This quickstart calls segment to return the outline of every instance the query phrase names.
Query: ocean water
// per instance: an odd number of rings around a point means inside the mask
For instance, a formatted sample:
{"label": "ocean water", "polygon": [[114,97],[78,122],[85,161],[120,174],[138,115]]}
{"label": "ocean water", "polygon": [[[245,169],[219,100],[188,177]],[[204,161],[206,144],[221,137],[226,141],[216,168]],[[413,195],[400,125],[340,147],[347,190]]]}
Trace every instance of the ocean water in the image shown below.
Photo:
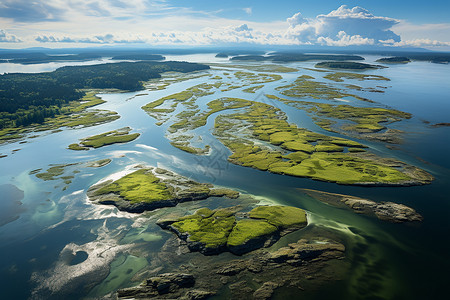
{"label": "ocean water", "polygon": [[[158,254],[171,234],[160,229],[154,222],[167,211],[161,210],[140,215],[121,212],[113,207],[94,205],[87,200],[86,191],[91,185],[108,176],[138,164],[163,167],[198,181],[234,188],[262,201],[297,206],[308,211],[310,223],[307,230],[322,228],[335,232],[336,236],[345,241],[350,269],[343,280],[325,286],[318,291],[295,294],[287,289],[278,291],[275,298],[328,299],[439,299],[446,295],[450,225],[448,217],[450,210],[448,187],[450,183],[450,127],[433,128],[428,123],[450,122],[450,102],[449,65],[414,62],[404,65],[391,65],[386,69],[363,72],[388,77],[392,81],[384,82],[346,80],[343,84],[356,84],[364,87],[385,86],[385,93],[357,93],[386,106],[411,113],[414,118],[394,124],[393,128],[403,130],[404,142],[394,149],[388,149],[382,143],[364,142],[381,155],[397,158],[427,170],[437,179],[430,185],[411,187],[353,187],[273,174],[230,164],[226,159],[230,152],[211,135],[216,113],[208,119],[207,126],[196,130],[213,149],[211,156],[196,156],[172,147],[164,136],[167,125],[159,126],[140,107],[152,101],[206,81],[206,77],[175,83],[164,90],[146,92],[144,96],[132,97],[143,92],[98,95],[107,102],[95,108],[118,111],[120,119],[103,125],[79,129],[65,129],[57,133],[40,133],[36,138],[0,145],[0,153],[8,156],[0,159],[0,205],[1,211],[0,234],[0,264],[2,299],[73,299],[102,297],[120,288],[136,285],[147,274],[153,274],[167,267],[167,262],[158,259]],[[411,206],[425,217],[421,224],[392,224],[321,203],[300,192],[299,187],[368,198],[377,201],[391,201]],[[285,64],[300,69],[297,73],[281,73],[282,81],[268,83],[255,94],[244,93],[239,89],[198,98],[199,106],[219,97],[237,97],[265,102],[285,111],[290,122],[317,132],[330,134],[316,126],[305,112],[268,100],[263,94],[277,94],[275,87],[291,82],[305,73],[327,83],[322,73],[305,70],[314,66],[314,62]],[[79,152],[68,150],[67,146],[81,138],[120,128],[129,126],[142,135],[133,142]],[[75,176],[68,187],[61,180],[43,181],[30,174],[32,170],[49,168],[52,164],[72,164],[65,169],[65,175]],[[213,54],[168,57],[172,60],[227,63],[225,59],[215,59]],[[26,69],[19,65],[8,66],[0,72],[36,72],[52,70],[55,66],[50,63]],[[173,210],[192,211],[200,205],[216,207],[219,202],[211,199],[201,203],[185,204]],[[111,157],[111,164],[100,168],[87,167],[86,162]],[[304,232],[300,231],[279,241],[280,245],[300,238]],[[205,72],[223,76],[223,70],[213,69]],[[367,62],[373,62],[377,57],[368,55]]]}

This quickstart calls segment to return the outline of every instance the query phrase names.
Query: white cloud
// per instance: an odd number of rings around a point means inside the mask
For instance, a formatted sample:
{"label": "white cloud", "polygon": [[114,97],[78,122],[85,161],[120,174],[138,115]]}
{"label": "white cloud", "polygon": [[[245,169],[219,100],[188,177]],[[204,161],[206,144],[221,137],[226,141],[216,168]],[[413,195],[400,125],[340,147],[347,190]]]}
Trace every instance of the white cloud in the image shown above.
{"label": "white cloud", "polygon": [[[344,5],[327,14],[321,14],[312,18],[307,18],[299,12],[283,21],[271,22],[256,22],[220,17],[220,12],[203,12],[181,7],[173,7],[164,0],[0,0],[0,26],[9,32],[0,31],[0,42],[24,41],[22,45],[31,46],[43,43],[51,43],[55,46],[67,44],[111,44],[144,43],[152,45],[169,45],[173,44],[194,45],[227,45],[242,44],[281,45],[319,45],[338,46],[361,45],[432,45],[436,47],[450,42],[450,24],[430,24],[421,26],[410,24],[404,21],[375,15],[361,7],[350,8]],[[239,8],[250,15],[252,11],[251,7]],[[438,33],[438,39],[431,33]]]}
{"label": "white cloud", "polygon": [[440,47],[444,46],[445,47],[450,46],[450,42],[444,42],[435,40],[427,39],[416,39],[412,40],[407,40],[394,44],[397,46],[404,46],[423,47]]}
{"label": "white cloud", "polygon": [[385,17],[375,16],[365,9],[360,7],[349,8],[345,5],[342,6],[326,15],[319,15],[313,19],[304,19],[299,12],[292,17],[287,19],[289,26],[287,34],[290,38],[295,39],[300,43],[309,44],[322,44],[339,46],[371,44],[382,44],[382,41],[392,40],[395,42],[400,42],[400,37],[390,30],[394,25],[399,24],[397,20]]}
{"label": "white cloud", "polygon": [[243,24],[239,26],[234,29],[234,30],[238,32],[247,31],[251,31],[254,29],[249,28],[247,24]]}
{"label": "white cloud", "polygon": [[352,36],[343,31],[340,31],[336,37],[336,39],[333,39],[328,37],[324,37],[322,36],[317,39],[318,43],[329,46],[340,46],[361,45],[372,45],[375,43],[373,39],[365,38],[359,35],[354,35]]}
{"label": "white cloud", "polygon": [[0,43],[18,43],[23,42],[19,39],[14,35],[10,34],[3,30],[0,30]]}
{"label": "white cloud", "polygon": [[112,34],[104,34],[106,35],[101,35],[90,37],[67,37],[69,36],[58,37],[50,35],[40,35],[35,38],[35,41],[42,43],[79,43],[102,44],[118,44],[141,43],[145,43],[146,41],[139,37],[117,37]]}

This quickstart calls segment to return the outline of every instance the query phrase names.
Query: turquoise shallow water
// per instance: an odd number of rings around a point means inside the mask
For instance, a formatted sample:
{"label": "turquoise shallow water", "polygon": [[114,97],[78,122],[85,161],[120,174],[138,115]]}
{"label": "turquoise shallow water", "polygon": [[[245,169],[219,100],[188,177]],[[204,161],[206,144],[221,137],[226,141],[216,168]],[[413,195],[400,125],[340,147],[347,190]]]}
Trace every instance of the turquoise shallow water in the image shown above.
{"label": "turquoise shallow water", "polygon": [[[135,285],[140,273],[161,267],[155,259],[163,244],[171,235],[154,224],[161,211],[140,216],[119,212],[113,207],[91,205],[87,202],[85,194],[88,187],[96,182],[133,164],[143,164],[164,167],[196,180],[235,188],[264,200],[303,208],[308,211],[311,223],[307,228],[329,228],[346,243],[351,267],[344,280],[324,287],[319,291],[301,293],[301,299],[407,299],[442,298],[446,291],[446,271],[450,265],[448,258],[450,226],[448,219],[450,208],[448,192],[450,181],[450,128],[432,128],[422,121],[449,122],[450,103],[449,66],[418,62],[405,65],[393,65],[386,69],[369,72],[391,78],[391,82],[349,81],[344,82],[370,87],[376,85],[388,86],[385,93],[360,93],[364,96],[385,105],[412,113],[413,119],[397,123],[394,127],[405,131],[403,144],[399,145],[399,149],[391,150],[376,142],[367,143],[379,154],[398,158],[427,170],[437,178],[432,185],[398,188],[372,188],[343,186],[306,179],[282,176],[229,164],[226,159],[230,152],[210,135],[216,113],[209,118],[206,126],[197,131],[213,149],[212,155],[199,157],[181,151],[171,146],[164,136],[167,126],[156,127],[153,119],[139,108],[146,103],[203,82],[206,77],[173,84],[165,90],[155,91],[129,100],[135,93],[100,95],[107,102],[97,108],[117,111],[122,117],[114,122],[90,128],[66,129],[59,133],[45,134],[21,144],[17,142],[0,146],[0,153],[8,156],[0,159],[0,182],[1,208],[12,216],[0,229],[0,264],[2,296],[6,299],[51,298],[79,299],[85,297],[99,297],[121,287]],[[378,201],[393,201],[411,206],[425,217],[422,224],[391,224],[323,204],[299,192],[296,188],[306,188],[365,197]],[[240,89],[208,96],[197,100],[201,106],[212,100],[223,96],[262,101],[277,106],[286,112],[289,121],[318,132],[322,132],[304,112],[266,99],[262,93],[278,94],[273,90],[281,82],[267,83],[263,89],[254,94],[243,93]],[[128,144],[114,145],[84,152],[69,151],[65,147],[81,138],[130,125],[141,137]],[[50,164],[64,164],[75,163],[67,168],[66,173],[75,177],[65,191],[62,180],[44,182],[29,174],[34,169],[47,169]],[[113,163],[101,168],[88,168],[84,162],[110,157]],[[307,74],[320,78],[321,73],[303,70],[298,73],[282,74],[284,82],[292,82],[298,75]],[[217,206],[219,202],[213,199],[203,203],[186,204],[178,209],[192,210],[198,205]],[[209,61],[214,55],[177,57],[181,60]],[[278,299],[297,298],[288,289],[275,294]],[[299,232],[279,241],[278,246],[300,238],[303,233]],[[313,62],[288,64],[294,67],[313,67]],[[22,200],[20,191],[5,193],[13,185],[24,192]],[[224,73],[219,70],[210,70],[213,75]],[[100,252],[102,259],[92,259]]]}

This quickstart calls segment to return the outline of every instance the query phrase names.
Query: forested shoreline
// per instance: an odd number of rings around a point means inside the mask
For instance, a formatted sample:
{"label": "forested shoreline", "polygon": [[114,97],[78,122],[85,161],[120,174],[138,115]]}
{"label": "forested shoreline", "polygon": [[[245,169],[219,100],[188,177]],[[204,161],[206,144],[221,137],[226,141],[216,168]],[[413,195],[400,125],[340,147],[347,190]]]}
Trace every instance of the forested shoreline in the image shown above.
{"label": "forested shoreline", "polygon": [[83,97],[82,89],[116,89],[130,91],[143,89],[143,82],[161,77],[160,73],[171,71],[184,73],[194,71],[209,69],[208,66],[194,63],[180,62],[124,62],[87,66],[68,66],[60,68],[52,72],[38,73],[13,73],[0,75],[0,129],[29,125],[33,123],[43,123],[46,118],[64,113],[64,106]]}

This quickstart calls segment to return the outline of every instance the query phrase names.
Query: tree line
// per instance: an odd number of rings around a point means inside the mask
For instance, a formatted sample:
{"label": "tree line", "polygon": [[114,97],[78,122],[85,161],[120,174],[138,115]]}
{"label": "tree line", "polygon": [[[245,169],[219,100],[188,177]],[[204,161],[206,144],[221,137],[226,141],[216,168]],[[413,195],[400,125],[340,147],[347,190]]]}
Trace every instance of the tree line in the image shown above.
{"label": "tree line", "polygon": [[167,71],[186,72],[209,69],[208,66],[194,63],[180,62],[124,62],[120,63],[103,64],[88,66],[68,66],[60,68],[52,72],[39,73],[35,74],[29,73],[13,73],[0,75],[0,128],[24,126],[34,123],[43,123],[45,118],[52,117],[61,113],[61,109],[72,101],[79,100],[85,94],[79,89],[101,89],[110,88],[131,91],[143,89],[143,82],[153,78],[160,78],[162,73]]}

